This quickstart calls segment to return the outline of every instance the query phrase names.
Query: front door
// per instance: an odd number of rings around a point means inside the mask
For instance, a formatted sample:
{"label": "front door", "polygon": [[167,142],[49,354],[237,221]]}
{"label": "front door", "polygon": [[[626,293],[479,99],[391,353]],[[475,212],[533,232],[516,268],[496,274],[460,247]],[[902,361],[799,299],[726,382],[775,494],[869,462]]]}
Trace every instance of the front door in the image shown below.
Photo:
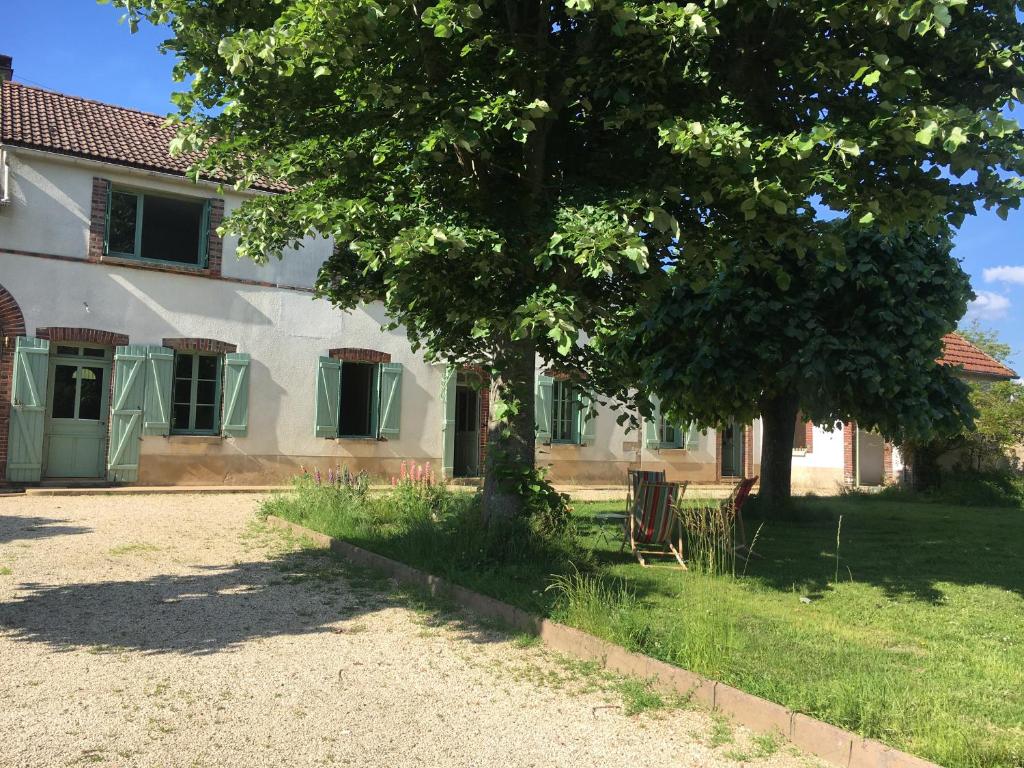
{"label": "front door", "polygon": [[55,345],[49,358],[48,385],[49,400],[47,404],[45,430],[45,476],[51,478],[101,478],[104,474],[104,451],[106,434],[111,363],[109,349],[75,345]]}
{"label": "front door", "polygon": [[733,477],[742,477],[744,465],[743,444],[743,427],[731,420],[722,431],[721,458],[721,469],[720,474],[722,478]]}
{"label": "front door", "polygon": [[453,473],[454,477],[478,477],[480,473],[479,462],[479,420],[479,392],[477,388],[460,383],[456,388],[455,431],[455,451]]}

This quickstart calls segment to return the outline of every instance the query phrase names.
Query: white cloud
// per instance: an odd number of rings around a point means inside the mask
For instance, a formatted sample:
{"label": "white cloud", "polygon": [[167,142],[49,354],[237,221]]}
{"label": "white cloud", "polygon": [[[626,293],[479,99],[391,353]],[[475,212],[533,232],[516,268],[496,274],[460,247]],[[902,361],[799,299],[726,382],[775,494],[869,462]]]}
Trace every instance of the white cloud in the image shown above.
{"label": "white cloud", "polygon": [[1024,266],[999,266],[984,269],[983,274],[985,282],[1002,282],[1019,284],[1024,285]]}
{"label": "white cloud", "polygon": [[969,304],[968,314],[973,317],[989,320],[1000,319],[1006,315],[1011,305],[1010,301],[1007,297],[997,293],[986,291],[977,291],[977,298]]}

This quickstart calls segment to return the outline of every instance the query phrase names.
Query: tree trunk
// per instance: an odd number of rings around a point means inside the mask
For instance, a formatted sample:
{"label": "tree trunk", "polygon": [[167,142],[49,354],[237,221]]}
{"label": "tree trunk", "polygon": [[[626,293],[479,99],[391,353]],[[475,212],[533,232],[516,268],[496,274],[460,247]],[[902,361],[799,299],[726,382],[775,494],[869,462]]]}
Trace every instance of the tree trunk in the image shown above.
{"label": "tree trunk", "polygon": [[495,359],[496,374],[493,384],[498,403],[512,404],[514,410],[495,420],[490,429],[485,467],[483,495],[483,515],[486,525],[496,520],[510,520],[522,512],[523,502],[522,489],[535,463],[535,346],[531,339],[506,342],[502,345]]}
{"label": "tree trunk", "polygon": [[791,497],[792,460],[794,439],[799,402],[796,394],[782,394],[761,400],[762,438],[760,486],[758,495],[760,507],[769,512],[774,508],[786,505]]}

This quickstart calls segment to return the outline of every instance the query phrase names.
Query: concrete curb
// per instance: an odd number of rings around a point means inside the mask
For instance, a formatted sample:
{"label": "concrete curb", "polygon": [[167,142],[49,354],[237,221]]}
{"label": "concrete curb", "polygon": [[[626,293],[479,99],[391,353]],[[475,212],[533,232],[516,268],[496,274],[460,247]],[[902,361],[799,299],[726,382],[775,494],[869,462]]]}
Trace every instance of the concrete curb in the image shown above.
{"label": "concrete curb", "polygon": [[383,572],[400,583],[423,588],[433,596],[448,599],[477,615],[499,621],[520,631],[537,635],[549,649],[585,660],[598,662],[605,668],[620,674],[648,679],[659,691],[686,696],[704,707],[724,713],[736,722],[757,732],[772,732],[783,735],[802,750],[843,768],[941,768],[936,764],[788,709],[780,705],[650,657],[632,652],[582,631],[529,613],[506,603],[470,590],[396,561],[275,516],[271,515],[266,519],[271,526],[287,530],[339,555],[354,564]]}

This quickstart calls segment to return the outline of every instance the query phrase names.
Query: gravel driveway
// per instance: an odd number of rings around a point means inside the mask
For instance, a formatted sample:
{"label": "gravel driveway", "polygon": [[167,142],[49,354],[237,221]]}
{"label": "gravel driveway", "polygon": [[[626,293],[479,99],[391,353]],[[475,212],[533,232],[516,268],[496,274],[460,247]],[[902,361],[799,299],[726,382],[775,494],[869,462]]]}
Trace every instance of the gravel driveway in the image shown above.
{"label": "gravel driveway", "polygon": [[630,705],[658,705],[634,683],[624,696],[622,682],[457,616],[445,614],[267,528],[256,518],[259,496],[146,496],[0,497],[0,766],[108,765],[113,766],[601,766],[807,765],[808,759],[680,705],[627,714]]}

